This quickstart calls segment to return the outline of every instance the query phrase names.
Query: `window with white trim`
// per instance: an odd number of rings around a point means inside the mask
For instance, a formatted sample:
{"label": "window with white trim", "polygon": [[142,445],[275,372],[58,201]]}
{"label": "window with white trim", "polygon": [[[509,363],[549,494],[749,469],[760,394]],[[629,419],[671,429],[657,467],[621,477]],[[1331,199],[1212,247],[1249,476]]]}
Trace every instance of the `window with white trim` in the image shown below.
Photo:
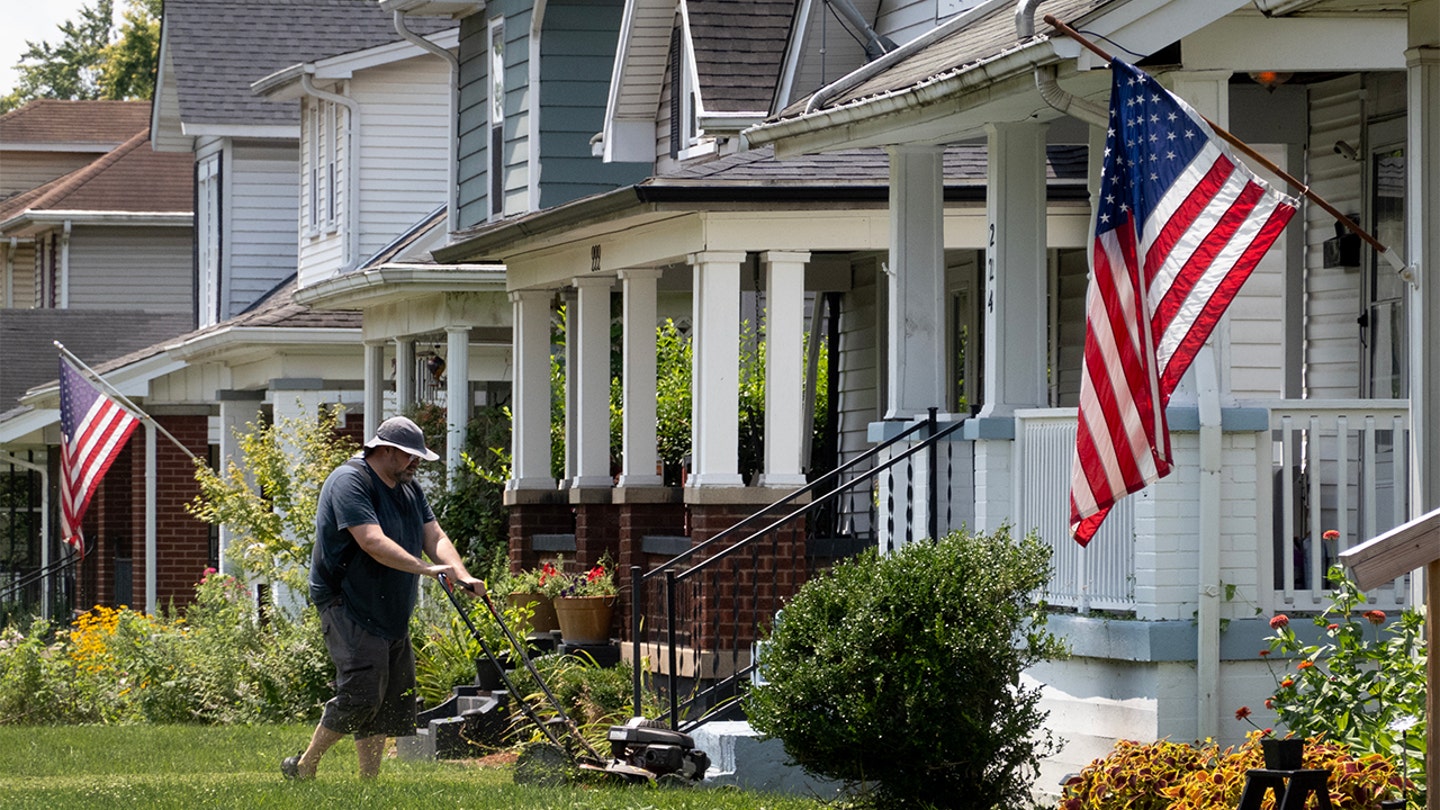
{"label": "window with white trim", "polygon": [[341,208],[340,191],[340,164],[342,153],[345,110],[333,102],[312,98],[306,100],[306,188],[304,193],[305,223],[306,235],[313,236],[334,232],[338,229]]}
{"label": "window with white trim", "polygon": [[489,84],[488,105],[489,115],[488,162],[489,184],[489,216],[492,220],[504,214],[504,162],[503,156],[505,108],[505,26],[503,18],[496,18],[489,23]]}
{"label": "window with white trim", "polygon": [[222,250],[221,225],[221,155],[217,153],[201,158],[196,165],[196,199],[195,218],[197,267],[197,327],[212,326],[220,320],[221,260]]}

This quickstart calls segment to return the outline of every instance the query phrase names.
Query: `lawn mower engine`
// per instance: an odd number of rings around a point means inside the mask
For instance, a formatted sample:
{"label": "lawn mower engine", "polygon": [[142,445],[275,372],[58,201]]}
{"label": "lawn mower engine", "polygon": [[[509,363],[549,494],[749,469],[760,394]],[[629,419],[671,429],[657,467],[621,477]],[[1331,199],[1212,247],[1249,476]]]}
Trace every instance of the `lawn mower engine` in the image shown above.
{"label": "lawn mower engine", "polygon": [[653,778],[676,776],[694,782],[702,781],[709,766],[709,759],[705,752],[695,748],[691,735],[672,730],[662,722],[635,716],[625,724],[611,726],[607,735],[614,760],[613,768],[638,769],[648,773]]}

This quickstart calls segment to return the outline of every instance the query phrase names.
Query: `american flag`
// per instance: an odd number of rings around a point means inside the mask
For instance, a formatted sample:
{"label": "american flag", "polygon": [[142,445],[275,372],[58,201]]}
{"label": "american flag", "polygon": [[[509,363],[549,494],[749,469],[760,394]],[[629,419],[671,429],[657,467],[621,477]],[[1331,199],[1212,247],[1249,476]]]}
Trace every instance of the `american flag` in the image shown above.
{"label": "american flag", "polygon": [[1112,61],[1112,92],[1100,190],[1096,206],[1077,443],[1071,482],[1071,531],[1078,543],[1088,543],[1115,502],[1168,474],[1172,464],[1164,409],[1175,387],[1239,289],[1297,209],[1297,201],[1268,187],[1234,157],[1203,118],[1144,72],[1118,59]]}
{"label": "american flag", "polygon": [[91,499],[105,474],[139,422],[136,417],[99,391],[62,358],[60,364],[61,456],[61,526],[63,539],[83,558],[84,550],[81,522]]}

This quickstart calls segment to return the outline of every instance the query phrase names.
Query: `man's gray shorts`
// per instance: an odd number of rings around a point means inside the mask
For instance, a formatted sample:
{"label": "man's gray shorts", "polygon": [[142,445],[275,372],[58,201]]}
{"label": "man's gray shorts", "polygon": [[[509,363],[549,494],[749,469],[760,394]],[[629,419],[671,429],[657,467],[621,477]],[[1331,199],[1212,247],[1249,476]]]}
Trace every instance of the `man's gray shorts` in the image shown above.
{"label": "man's gray shorts", "polygon": [[325,704],[320,724],[333,731],[365,738],[381,734],[394,737],[414,735],[416,718],[415,668],[412,645],[409,637],[393,641],[371,634],[355,621],[338,600],[320,611],[322,632],[331,657],[336,667],[336,695]]}

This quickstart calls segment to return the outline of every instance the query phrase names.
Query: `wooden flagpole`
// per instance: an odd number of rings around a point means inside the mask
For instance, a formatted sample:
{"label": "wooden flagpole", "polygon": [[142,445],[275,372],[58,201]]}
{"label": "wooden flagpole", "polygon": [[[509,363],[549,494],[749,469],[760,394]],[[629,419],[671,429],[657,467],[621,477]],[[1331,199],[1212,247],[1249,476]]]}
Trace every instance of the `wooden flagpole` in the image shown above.
{"label": "wooden flagpole", "polygon": [[[1239,138],[1206,117],[1200,116],[1217,135],[1246,156],[1281,179],[1303,196],[1313,202],[1377,251],[1401,278],[1413,285],[1419,286],[1414,273],[1396,254],[1322,197],[1310,190],[1309,186],[1285,171]],[[1107,62],[1113,60],[1111,55],[1067,24],[1048,14],[1043,17],[1045,22]]]}
{"label": "wooden flagpole", "polygon": [[106,389],[129,411],[138,419],[147,424],[151,425],[173,443],[192,460],[198,459],[195,454],[148,414],[112,385],[101,375],[82,361],[59,341],[54,339],[53,345],[65,356],[90,375]]}

